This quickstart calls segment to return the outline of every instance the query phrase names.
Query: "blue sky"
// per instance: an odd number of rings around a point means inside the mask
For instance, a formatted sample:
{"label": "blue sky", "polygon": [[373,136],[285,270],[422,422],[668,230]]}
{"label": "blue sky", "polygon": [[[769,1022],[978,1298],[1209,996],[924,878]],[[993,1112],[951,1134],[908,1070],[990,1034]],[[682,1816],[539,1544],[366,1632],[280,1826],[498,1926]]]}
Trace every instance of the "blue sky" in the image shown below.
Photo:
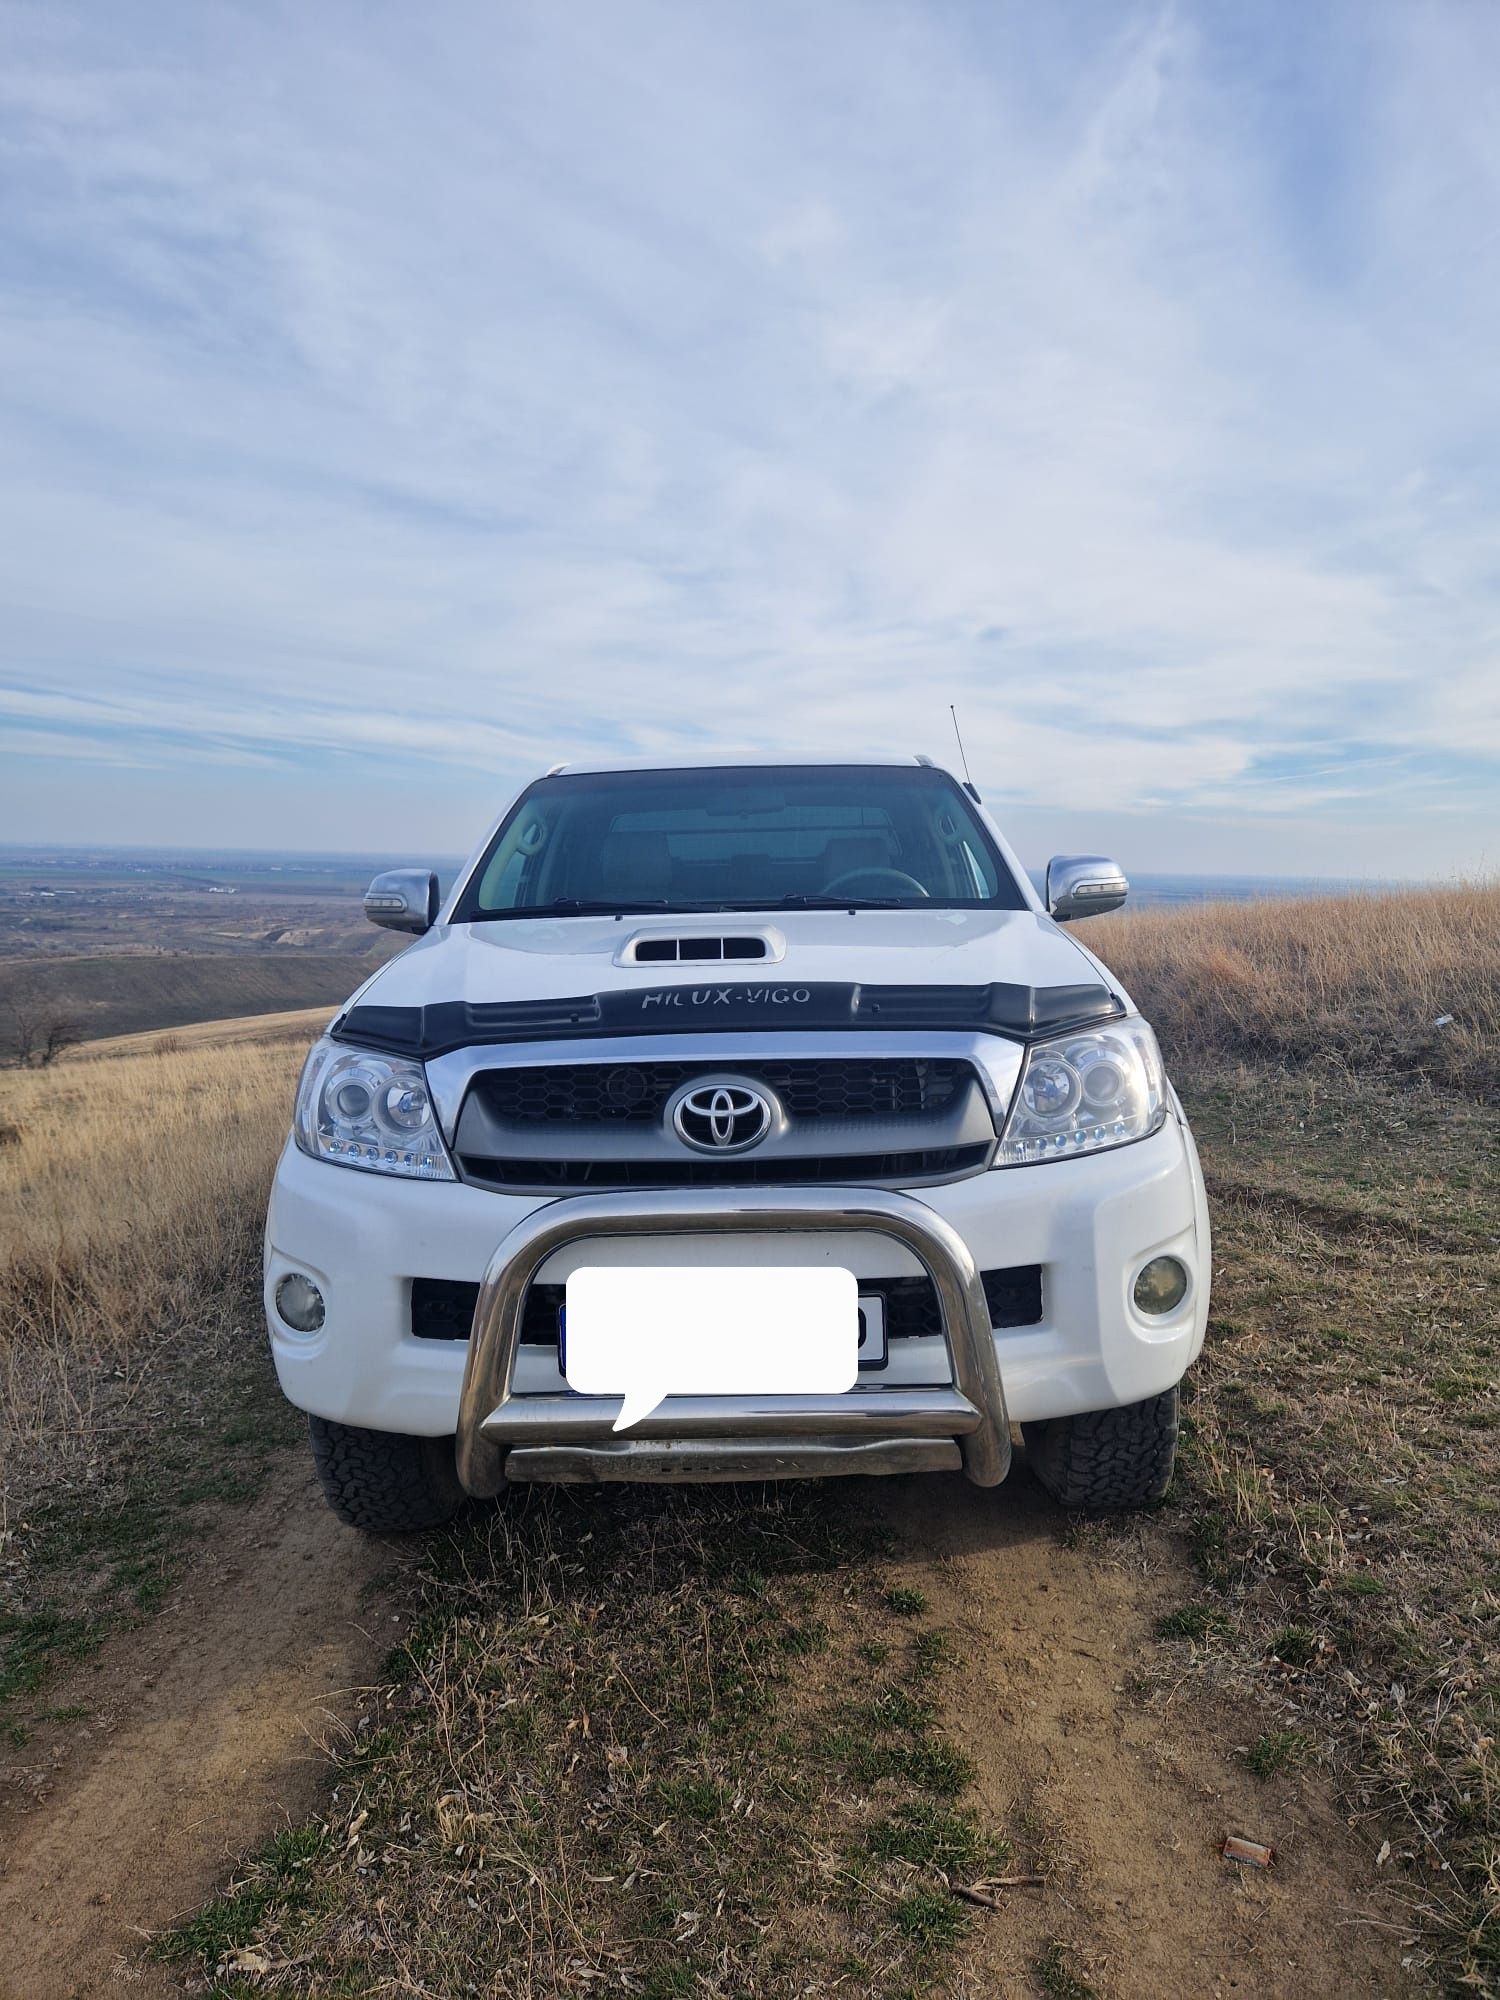
{"label": "blue sky", "polygon": [[1108,845],[1136,868],[1422,875],[1500,863],[1500,11],[1464,0],[1148,6],[880,0],[674,4],[57,4],[0,10],[0,840],[161,841],[446,853],[464,849],[515,782],[558,758],[606,751],[952,749],[946,704],[957,701],[976,778],[1031,862],[1055,847]]}

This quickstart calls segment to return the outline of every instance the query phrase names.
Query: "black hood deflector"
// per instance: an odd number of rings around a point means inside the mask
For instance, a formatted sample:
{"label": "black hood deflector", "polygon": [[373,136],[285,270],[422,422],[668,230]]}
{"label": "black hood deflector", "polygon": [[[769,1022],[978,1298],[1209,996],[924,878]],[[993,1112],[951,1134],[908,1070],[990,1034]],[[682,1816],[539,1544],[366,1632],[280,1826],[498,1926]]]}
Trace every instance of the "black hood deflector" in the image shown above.
{"label": "black hood deflector", "polygon": [[700,985],[642,988],[581,997],[491,1002],[446,1002],[420,1007],[355,1004],[329,1031],[337,1041],[423,1058],[478,1045],[607,1036],[801,1029],[971,1030],[1025,1041],[1121,1016],[1125,1007],[1106,985],[1094,982],[1037,988],[1001,982],[968,986],[865,985],[837,983],[751,983],[713,980]]}

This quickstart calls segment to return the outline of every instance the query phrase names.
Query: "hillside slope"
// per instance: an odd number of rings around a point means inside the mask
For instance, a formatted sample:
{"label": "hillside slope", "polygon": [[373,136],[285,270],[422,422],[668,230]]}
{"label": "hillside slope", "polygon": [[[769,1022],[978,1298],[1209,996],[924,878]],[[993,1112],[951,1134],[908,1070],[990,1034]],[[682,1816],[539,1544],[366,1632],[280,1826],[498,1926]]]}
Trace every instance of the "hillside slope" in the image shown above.
{"label": "hillside slope", "polygon": [[369,975],[387,952],[377,946],[373,953],[289,950],[283,952],[74,957],[0,963],[0,1064],[12,1054],[15,1042],[14,1006],[68,1019],[86,1040],[207,1021],[318,1007],[335,1008]]}

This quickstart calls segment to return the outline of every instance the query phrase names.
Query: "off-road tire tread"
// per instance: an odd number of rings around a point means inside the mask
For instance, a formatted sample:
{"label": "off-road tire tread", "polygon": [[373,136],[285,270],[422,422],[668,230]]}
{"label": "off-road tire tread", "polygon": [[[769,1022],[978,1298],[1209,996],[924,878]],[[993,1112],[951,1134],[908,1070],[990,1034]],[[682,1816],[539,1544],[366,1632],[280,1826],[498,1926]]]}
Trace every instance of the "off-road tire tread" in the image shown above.
{"label": "off-road tire tread", "polygon": [[404,1533],[439,1527],[454,1517],[464,1498],[452,1461],[452,1440],[415,1437],[363,1429],[310,1415],[308,1428],[315,1465],[330,1509],[347,1525],[374,1534]]}
{"label": "off-road tire tread", "polygon": [[1179,1393],[1176,1386],[1159,1395],[1127,1406],[1023,1425],[1028,1464],[1042,1484],[1064,1509],[1091,1512],[1120,1511],[1146,1507],[1162,1499],[1171,1480],[1179,1433]]}

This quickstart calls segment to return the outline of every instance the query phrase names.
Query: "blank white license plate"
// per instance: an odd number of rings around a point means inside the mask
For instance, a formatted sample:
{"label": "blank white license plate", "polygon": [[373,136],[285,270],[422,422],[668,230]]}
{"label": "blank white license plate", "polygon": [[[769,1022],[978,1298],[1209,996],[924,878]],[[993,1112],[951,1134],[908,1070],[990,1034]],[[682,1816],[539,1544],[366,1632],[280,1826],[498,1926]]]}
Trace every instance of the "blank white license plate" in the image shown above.
{"label": "blank white license plate", "polygon": [[[859,1294],[857,1300],[858,1332],[857,1361],[860,1372],[883,1370],[888,1365],[888,1355],[884,1297],[879,1294]],[[567,1308],[565,1304],[558,1309],[558,1325],[559,1373],[567,1374]],[[708,1315],[712,1318],[712,1305],[708,1303]]]}
{"label": "blank white license plate", "polygon": [[623,1396],[629,1424],[667,1395],[824,1394],[848,1390],[861,1372],[886,1366],[886,1331],[882,1298],[857,1295],[857,1282],[849,1270],[830,1267],[698,1267],[584,1266],[569,1275],[559,1327],[559,1366],[572,1388],[586,1394]]}

